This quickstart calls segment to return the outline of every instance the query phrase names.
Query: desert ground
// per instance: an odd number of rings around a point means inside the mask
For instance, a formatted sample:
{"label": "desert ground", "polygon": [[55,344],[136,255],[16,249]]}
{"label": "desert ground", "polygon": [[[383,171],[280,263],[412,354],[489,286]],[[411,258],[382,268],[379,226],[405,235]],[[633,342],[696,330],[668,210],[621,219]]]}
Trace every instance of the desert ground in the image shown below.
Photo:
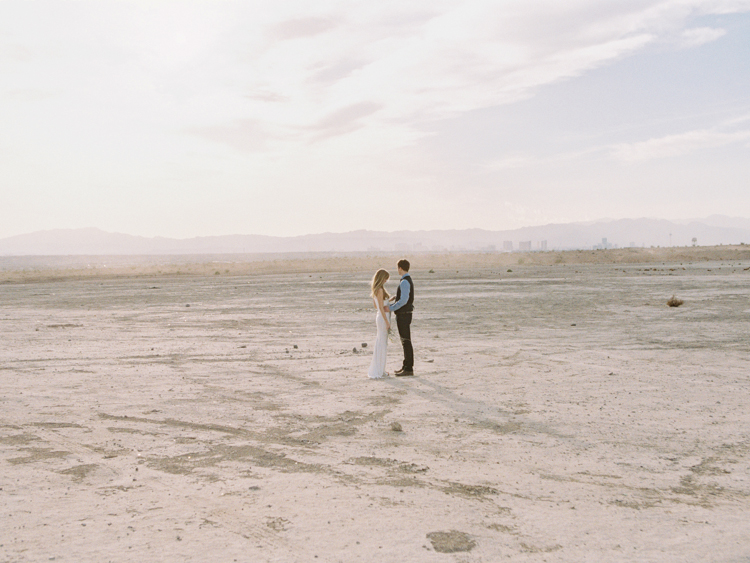
{"label": "desert ground", "polygon": [[[413,562],[750,562],[750,361],[750,246],[735,247],[467,255],[413,256],[415,378],[366,378],[375,332],[375,313],[368,295],[370,275],[380,266],[395,272],[396,256],[165,259],[143,258],[0,258],[0,562]],[[400,367],[400,344],[389,345],[389,371]],[[672,294],[685,302],[679,307],[666,306]]]}

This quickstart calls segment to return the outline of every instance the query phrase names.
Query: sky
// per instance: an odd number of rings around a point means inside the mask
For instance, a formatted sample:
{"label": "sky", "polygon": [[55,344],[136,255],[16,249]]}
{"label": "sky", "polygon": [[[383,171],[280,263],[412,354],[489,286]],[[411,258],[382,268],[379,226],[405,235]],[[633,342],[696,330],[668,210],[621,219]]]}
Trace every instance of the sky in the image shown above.
{"label": "sky", "polygon": [[42,230],[92,227],[133,235],[183,238],[232,234],[294,235],[361,230],[510,229],[540,224],[646,217],[680,220],[716,214],[750,217],[750,0],[422,0],[272,1],[0,0],[0,238]]}

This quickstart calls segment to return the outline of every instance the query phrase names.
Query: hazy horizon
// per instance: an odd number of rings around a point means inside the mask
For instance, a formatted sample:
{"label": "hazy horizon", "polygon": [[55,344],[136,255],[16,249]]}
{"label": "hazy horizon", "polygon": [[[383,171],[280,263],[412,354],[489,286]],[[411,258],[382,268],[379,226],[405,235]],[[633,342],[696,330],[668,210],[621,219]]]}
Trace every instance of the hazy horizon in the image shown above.
{"label": "hazy horizon", "polygon": [[[471,227],[464,229],[394,229],[390,230],[380,229],[360,229],[341,231],[336,230],[302,233],[294,235],[268,235],[260,233],[246,232],[236,232],[223,235],[210,234],[178,237],[165,237],[161,235],[149,236],[110,230],[95,226],[85,226],[81,227],[40,229],[36,231],[21,233],[0,237],[0,240],[20,236],[59,231],[79,231],[94,230],[109,234],[148,238],[168,238],[176,240],[186,240],[194,238],[205,238],[227,236],[271,237],[286,238],[304,237],[333,234],[338,235],[360,232],[377,232],[387,234],[393,234],[401,232],[440,231],[483,230],[493,232],[499,232],[515,230],[532,229],[541,227],[571,225],[585,225],[623,221],[635,221],[642,220],[665,221],[680,225],[709,220],[707,224],[717,226],[725,219],[735,223],[746,223],[741,228],[750,228],[750,217],[730,216],[716,214],[708,217],[695,217],[673,220],[657,217],[626,217],[618,218],[604,217],[587,221],[564,223],[527,224],[511,229],[484,229],[480,227]],[[725,225],[728,227],[737,225]]]}
{"label": "hazy horizon", "polygon": [[137,236],[179,238],[241,234],[292,236],[325,232],[479,229],[499,231],[531,226],[643,217],[680,221],[717,214],[750,217],[750,98],[750,0],[651,0],[603,3],[590,0],[567,4],[538,0],[403,2],[240,2],[224,0],[208,3],[122,1],[117,3],[3,0],[0,4],[0,182],[4,203],[0,215],[0,239],[43,230],[91,228]]}
{"label": "hazy horizon", "polygon": [[149,237],[112,232],[94,228],[44,230],[0,239],[0,256],[47,255],[95,255],[230,254],[322,252],[396,252],[403,253],[472,251],[489,252],[649,247],[742,244],[750,241],[750,219],[715,215],[701,219],[676,223],[661,219],[646,218],[531,226],[510,230],[467,229],[463,230],[410,230],[392,231],[360,230],[341,233],[329,232],[283,237],[253,234],[238,234],[183,238]]}

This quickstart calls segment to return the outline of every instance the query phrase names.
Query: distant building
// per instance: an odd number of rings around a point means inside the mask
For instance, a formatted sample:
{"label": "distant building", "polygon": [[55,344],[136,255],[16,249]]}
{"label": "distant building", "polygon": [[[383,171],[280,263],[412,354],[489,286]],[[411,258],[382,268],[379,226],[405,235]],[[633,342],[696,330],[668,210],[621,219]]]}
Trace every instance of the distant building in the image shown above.
{"label": "distant building", "polygon": [[504,241],[503,244],[503,250],[508,252],[512,252],[513,250],[513,242],[511,241]]}
{"label": "distant building", "polygon": [[595,245],[593,247],[595,250],[600,249],[607,249],[614,248],[617,246],[608,242],[607,238],[603,236],[601,244]]}
{"label": "distant building", "polygon": [[520,251],[530,251],[531,249],[531,241],[519,241],[518,246]]}
{"label": "distant building", "polygon": [[543,251],[547,251],[547,240],[542,240],[540,243],[540,249]]}

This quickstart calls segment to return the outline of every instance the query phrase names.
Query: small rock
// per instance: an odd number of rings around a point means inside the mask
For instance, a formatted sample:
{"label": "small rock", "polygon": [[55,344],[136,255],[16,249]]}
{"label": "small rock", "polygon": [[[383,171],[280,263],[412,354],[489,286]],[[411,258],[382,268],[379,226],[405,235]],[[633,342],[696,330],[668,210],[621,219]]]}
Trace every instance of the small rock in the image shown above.
{"label": "small rock", "polygon": [[298,349],[298,345],[294,344],[296,345],[293,345],[294,350],[295,349]]}
{"label": "small rock", "polygon": [[362,343],[361,346],[362,348],[366,348],[367,347],[367,343],[365,342],[366,343]]}
{"label": "small rock", "polygon": [[353,348],[353,353],[356,353],[354,354],[358,353],[358,351],[356,347]]}
{"label": "small rock", "polygon": [[402,432],[403,430],[401,424],[398,422],[392,422],[390,426],[391,430],[395,432]]}
{"label": "small rock", "polygon": [[184,306],[189,307],[190,307],[190,304],[187,304]]}

